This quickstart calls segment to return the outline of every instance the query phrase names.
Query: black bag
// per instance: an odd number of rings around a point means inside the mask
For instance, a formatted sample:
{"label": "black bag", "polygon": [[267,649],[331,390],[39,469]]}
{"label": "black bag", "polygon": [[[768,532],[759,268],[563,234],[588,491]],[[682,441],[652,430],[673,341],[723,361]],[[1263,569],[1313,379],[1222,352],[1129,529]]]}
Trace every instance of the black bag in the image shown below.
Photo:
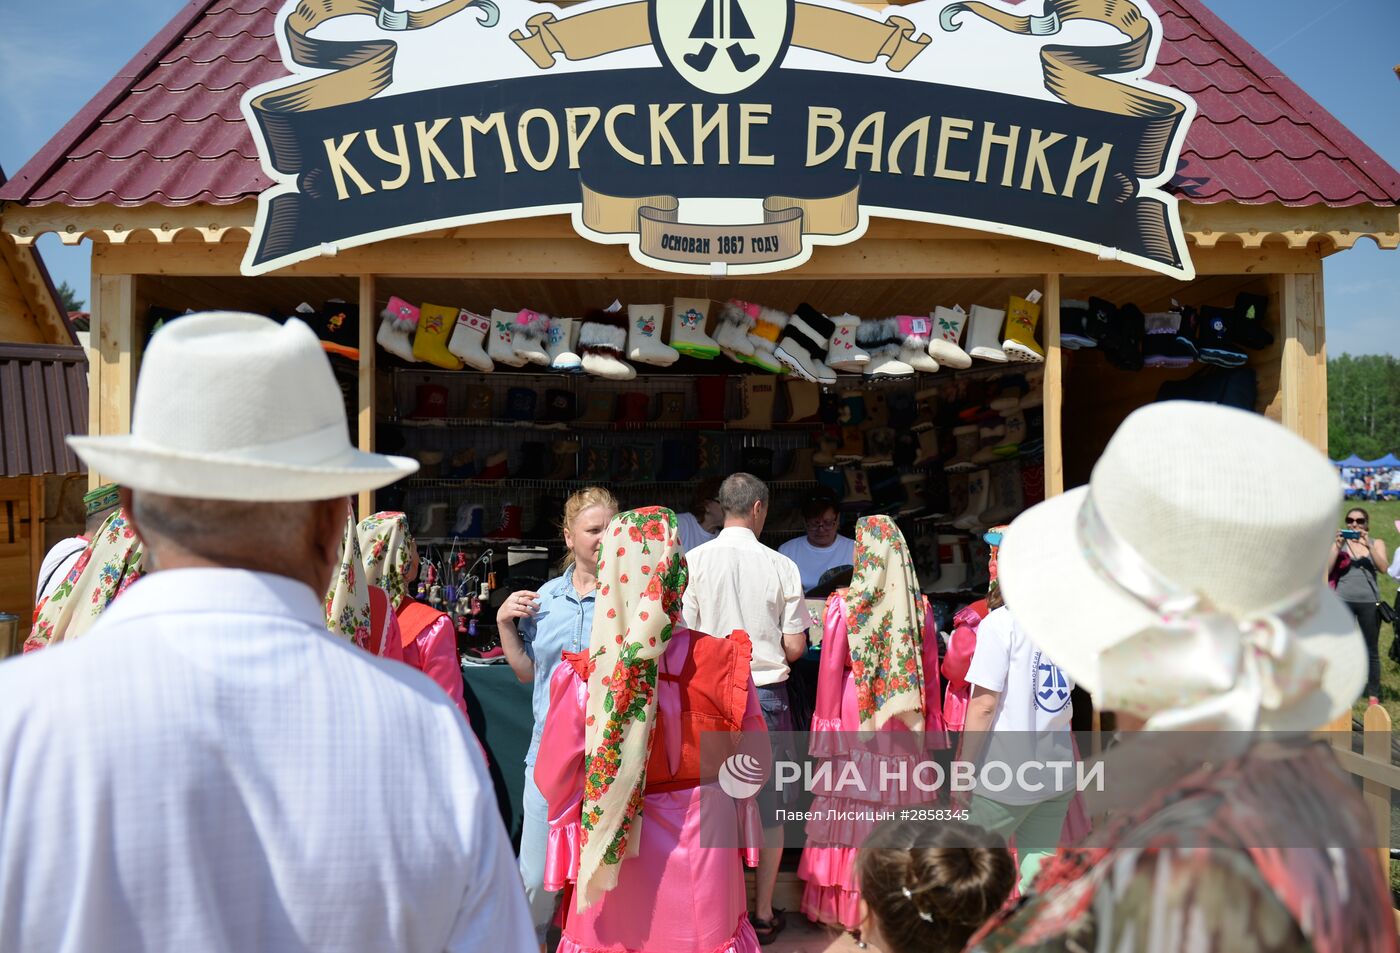
{"label": "black bag", "polygon": [[[1382,600],[1377,602],[1377,607],[1380,623],[1394,626],[1397,616],[1397,610],[1392,605],[1388,604]],[[1397,603],[1400,603],[1400,593],[1397,593]]]}

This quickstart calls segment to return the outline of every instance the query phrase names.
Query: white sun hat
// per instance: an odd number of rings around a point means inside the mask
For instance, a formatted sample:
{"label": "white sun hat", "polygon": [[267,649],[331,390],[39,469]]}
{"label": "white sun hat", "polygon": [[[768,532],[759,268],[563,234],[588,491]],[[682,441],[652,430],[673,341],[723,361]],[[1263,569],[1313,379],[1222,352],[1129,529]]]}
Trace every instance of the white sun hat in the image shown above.
{"label": "white sun hat", "polygon": [[342,395],[317,337],[307,325],[294,318],[281,325],[267,318],[243,313],[211,312],[178,318],[155,333],[145,353],[135,394],[130,435],[68,438],[68,442],[89,467],[125,487],[174,496],[237,501],[294,501],[330,499],[381,487],[417,472],[417,461],[359,451],[351,445]]}
{"label": "white sun hat", "polygon": [[1350,708],[1365,683],[1367,655],[1353,616],[1324,582],[1341,496],[1331,463],[1299,437],[1260,415],[1202,402],[1164,402],[1137,410],[1124,421],[1093,470],[1090,484],[1039,504],[1012,522],[999,551],[999,580],[1006,603],[1034,643],[1092,694],[1100,707],[1145,717],[1151,729],[1314,730]]}

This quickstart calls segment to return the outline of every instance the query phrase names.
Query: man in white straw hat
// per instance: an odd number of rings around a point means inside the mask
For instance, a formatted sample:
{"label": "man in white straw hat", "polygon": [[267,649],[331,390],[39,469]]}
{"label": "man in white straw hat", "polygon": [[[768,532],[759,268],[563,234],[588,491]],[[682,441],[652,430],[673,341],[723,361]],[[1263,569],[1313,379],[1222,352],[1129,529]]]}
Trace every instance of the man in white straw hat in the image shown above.
{"label": "man in white straw hat", "polygon": [[175,319],[155,335],[144,357],[129,436],[69,438],[90,468],[119,483],[151,571],[103,614],[88,637],[0,664],[0,951],[354,951],[535,950],[533,929],[481,753],[460,713],[434,682],[407,666],[372,656],[326,630],[322,599],[339,561],[347,495],[386,485],[417,470],[414,461],[360,452],[351,447],[340,393],[317,338],[306,325],[241,314],[213,313]]}
{"label": "man in white straw hat", "polygon": [[987,925],[968,950],[1285,951],[1368,953],[1398,949],[1390,896],[1373,849],[1381,843],[1362,802],[1325,743],[1302,735],[1349,710],[1366,677],[1366,653],[1351,614],[1325,585],[1323,564],[1334,529],[1340,492],[1328,461],[1303,440],[1261,416],[1211,404],[1170,402],[1148,406],[1127,417],[1092,472],[1091,483],[1035,506],[1010,525],[999,554],[1000,585],[1020,624],[1102,708],[1148,729],[1114,747],[1102,764],[1106,795],[1121,802],[1082,847],[1064,850],[1041,866],[1030,900]]}

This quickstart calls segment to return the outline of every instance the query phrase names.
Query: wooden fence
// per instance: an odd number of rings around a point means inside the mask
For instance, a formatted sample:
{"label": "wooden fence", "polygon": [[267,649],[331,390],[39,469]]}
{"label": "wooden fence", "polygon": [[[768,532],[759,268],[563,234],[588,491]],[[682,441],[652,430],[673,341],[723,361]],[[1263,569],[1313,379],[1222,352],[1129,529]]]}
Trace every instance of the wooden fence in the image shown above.
{"label": "wooden fence", "polygon": [[[1353,718],[1349,712],[1323,727],[1343,769],[1362,780],[1363,797],[1379,835],[1379,859],[1388,884],[1390,883],[1392,835],[1392,792],[1400,789],[1400,768],[1394,764],[1392,738],[1392,720],[1385,708],[1379,705],[1369,705],[1362,721],[1362,749],[1360,753],[1353,751]],[[1400,910],[1395,910],[1397,929],[1400,929]]]}

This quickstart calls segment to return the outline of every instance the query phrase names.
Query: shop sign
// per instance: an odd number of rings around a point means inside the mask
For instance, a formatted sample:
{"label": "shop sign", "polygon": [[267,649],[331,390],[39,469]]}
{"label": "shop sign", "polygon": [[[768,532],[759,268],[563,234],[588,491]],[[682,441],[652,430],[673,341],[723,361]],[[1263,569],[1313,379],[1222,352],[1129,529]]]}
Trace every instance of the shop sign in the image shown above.
{"label": "shop sign", "polygon": [[658,270],[690,274],[759,274],[801,266],[816,246],[846,244],[862,236],[871,216],[962,226],[1066,246],[1187,280],[1193,276],[1174,197],[1165,191],[1195,106],[1187,96],[1147,80],[1163,38],[1159,20],[1146,0],[1032,0],[1019,4],[931,0],[882,10],[830,0],[594,0],[563,8],[521,0],[459,0],[397,12],[373,0],[289,0],[276,21],[280,50],[293,75],[252,90],[242,103],[272,185],[263,195],[243,272],[256,275],[340,249],[459,225],[569,213],[578,232],[592,241],[627,245],[635,260]]}

